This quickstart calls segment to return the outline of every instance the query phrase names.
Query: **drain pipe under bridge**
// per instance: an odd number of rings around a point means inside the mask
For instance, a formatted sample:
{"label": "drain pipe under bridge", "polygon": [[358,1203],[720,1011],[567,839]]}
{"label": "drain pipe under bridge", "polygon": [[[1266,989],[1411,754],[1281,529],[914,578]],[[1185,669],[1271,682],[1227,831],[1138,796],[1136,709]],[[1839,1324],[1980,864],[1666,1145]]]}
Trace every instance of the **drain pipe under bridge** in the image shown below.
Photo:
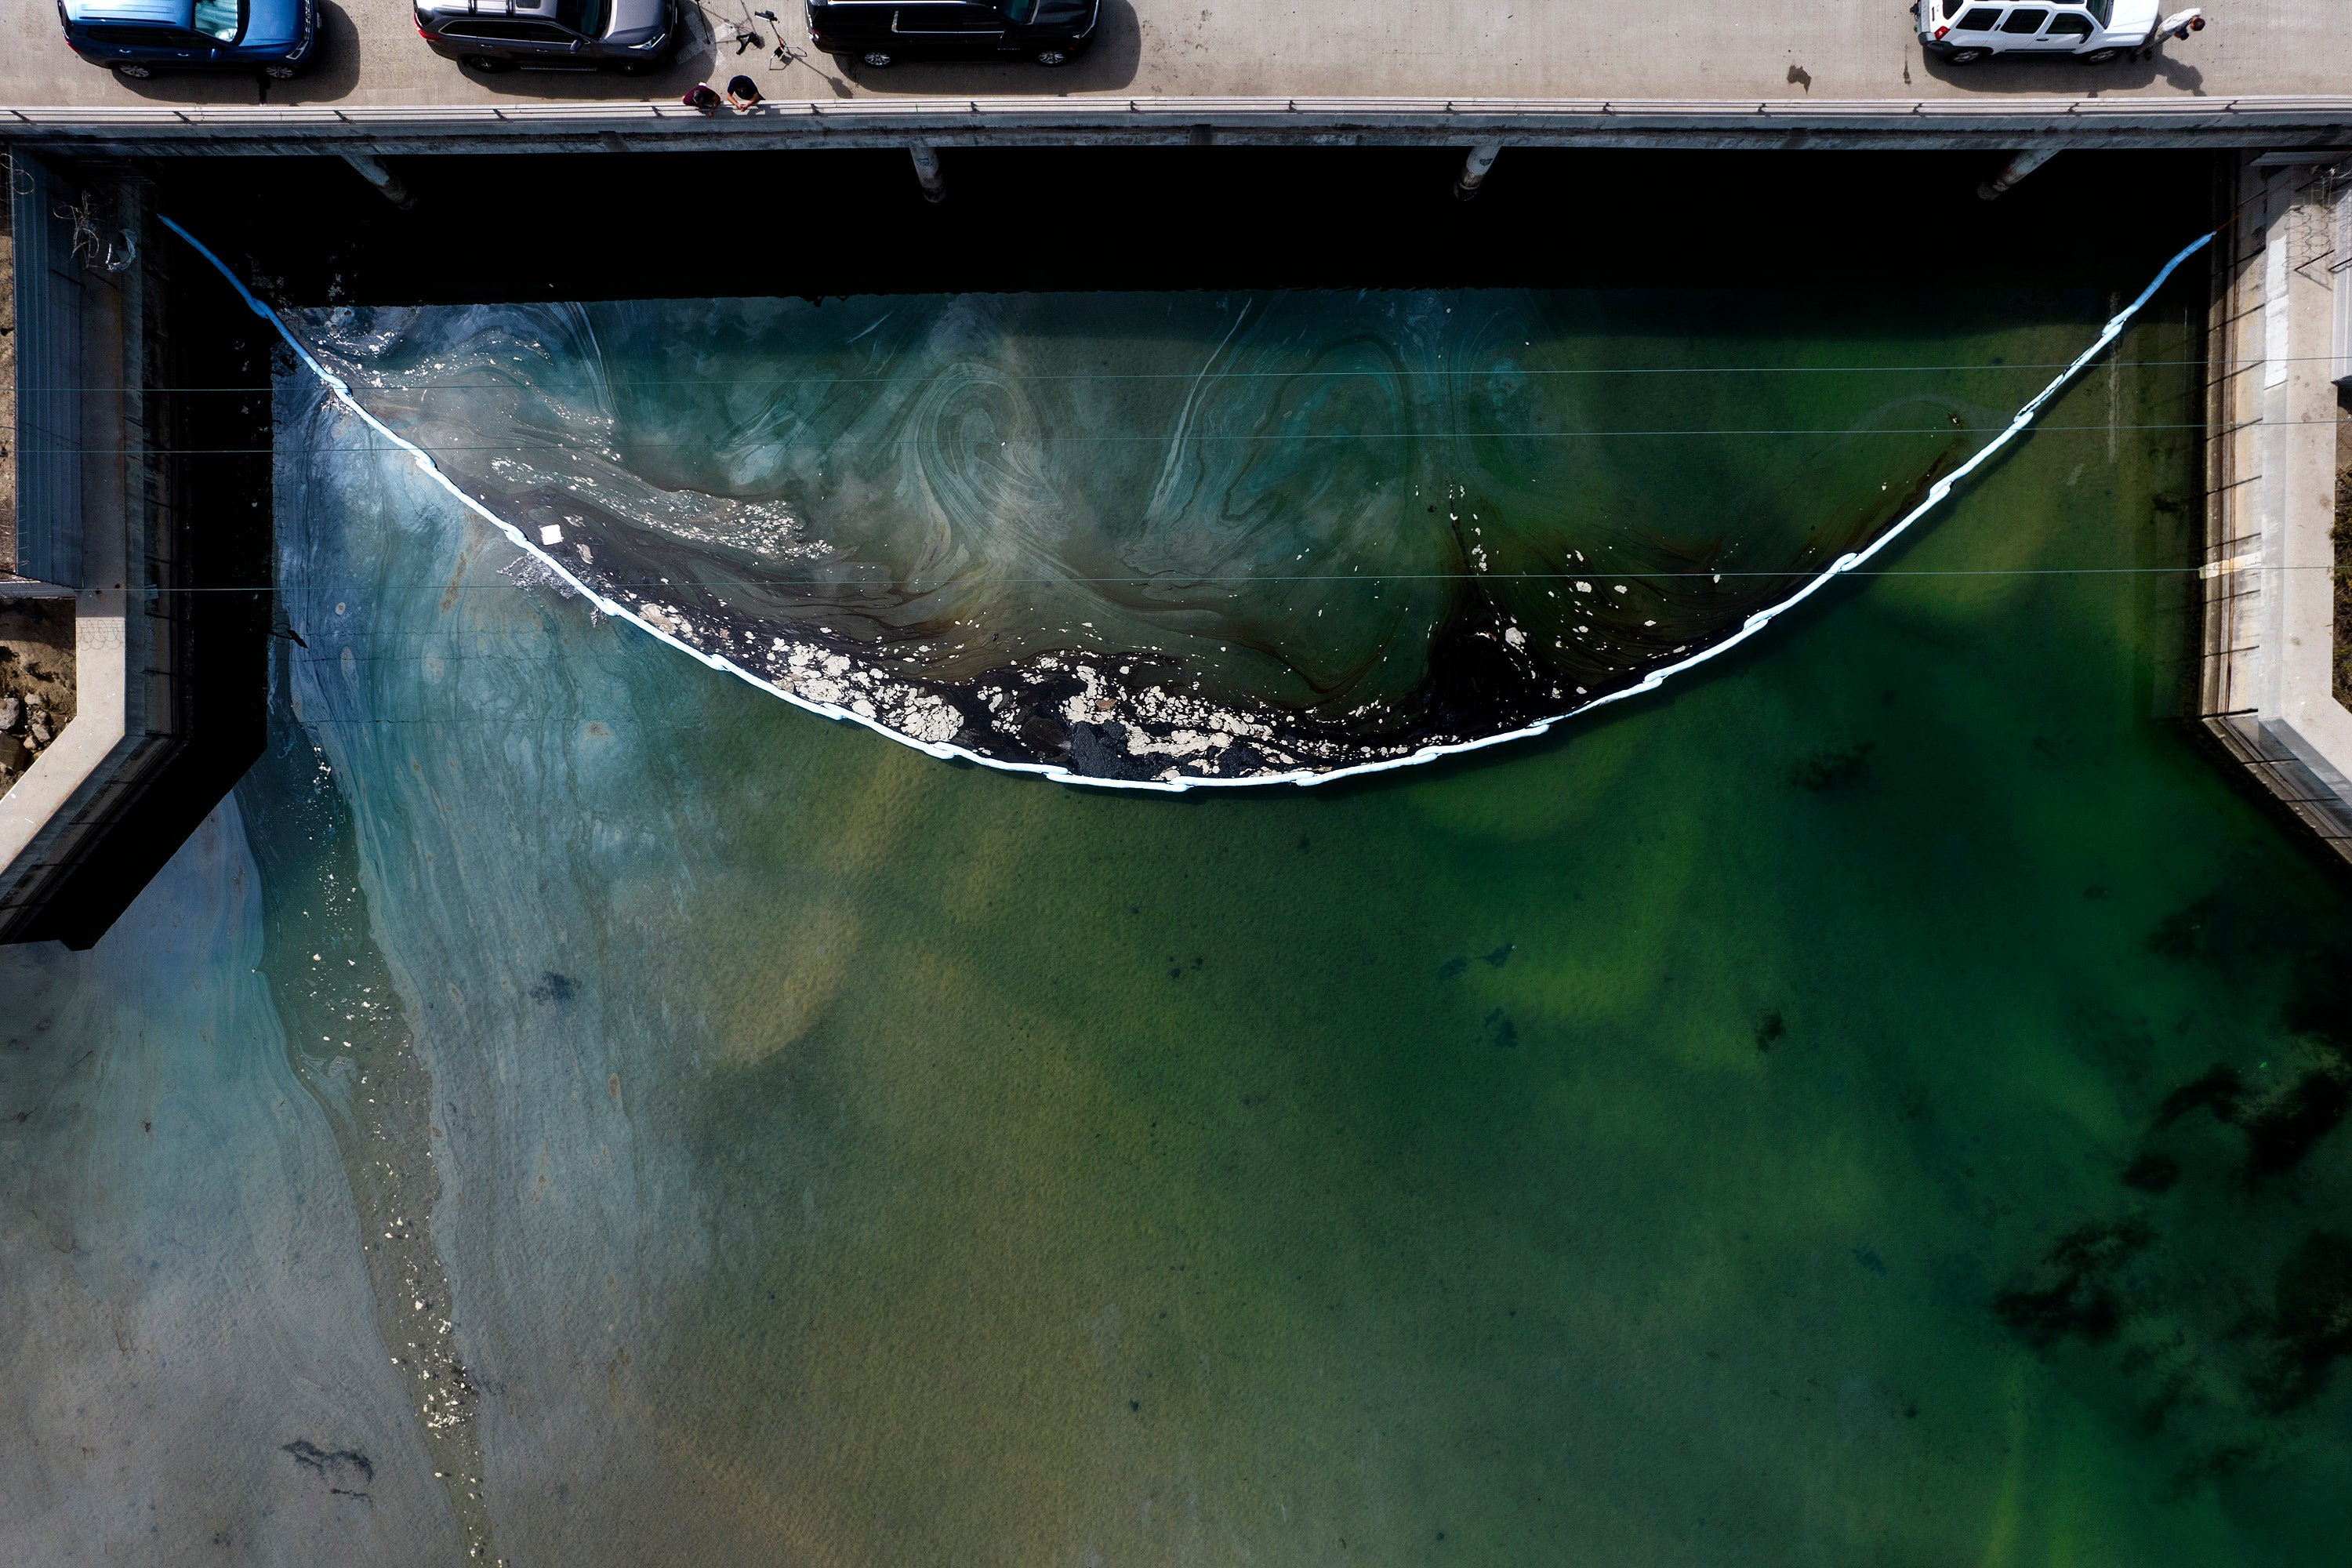
{"label": "drain pipe under bridge", "polygon": [[1457,199],[1466,202],[1475,198],[1503,147],[1499,142],[1475,143],[1470,149],[1464,164],[1454,181],[1454,193]]}
{"label": "drain pipe under bridge", "polygon": [[2018,151],[1991,178],[1979,185],[1976,193],[1980,200],[1990,202],[2014,186],[2063,150],[2056,145]]}

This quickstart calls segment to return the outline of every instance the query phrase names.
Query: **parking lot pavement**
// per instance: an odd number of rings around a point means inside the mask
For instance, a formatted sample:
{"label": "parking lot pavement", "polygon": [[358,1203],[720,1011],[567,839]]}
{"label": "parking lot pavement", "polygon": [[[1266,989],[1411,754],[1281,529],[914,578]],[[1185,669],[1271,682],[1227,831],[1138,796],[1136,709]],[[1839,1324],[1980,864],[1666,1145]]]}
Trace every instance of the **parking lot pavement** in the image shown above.
{"label": "parking lot pavement", "polygon": [[[2055,60],[1988,64],[1956,70],[1923,60],[1905,0],[1107,0],[1097,47],[1073,66],[910,64],[852,73],[824,56],[781,61],[768,50],[777,37],[804,52],[808,44],[797,0],[688,0],[689,41],[666,72],[646,79],[541,70],[479,77],[430,53],[415,34],[405,0],[325,0],[322,58],[306,78],[266,85],[251,75],[163,75],[138,83],[81,62],[66,47],[48,0],[7,0],[0,32],[0,107],[265,102],[384,106],[676,98],[695,82],[751,74],[774,100],[1047,94],[1461,98],[1605,98],[1633,100],[1835,100],[2089,94],[2175,98],[2342,94],[2352,89],[2352,32],[2342,0],[2211,0],[2209,28],[2147,62],[2091,68]],[[762,44],[740,54],[713,33],[747,22]],[[782,26],[749,16],[752,6],[777,11]]]}

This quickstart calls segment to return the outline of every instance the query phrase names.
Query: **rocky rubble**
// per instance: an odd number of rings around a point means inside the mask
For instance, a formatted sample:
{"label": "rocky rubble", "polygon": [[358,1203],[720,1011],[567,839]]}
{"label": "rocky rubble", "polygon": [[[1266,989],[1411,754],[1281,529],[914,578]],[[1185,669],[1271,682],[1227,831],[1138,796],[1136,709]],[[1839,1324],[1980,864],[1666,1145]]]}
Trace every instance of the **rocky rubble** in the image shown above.
{"label": "rocky rubble", "polygon": [[13,785],[71,721],[74,709],[73,605],[69,599],[0,601],[0,792]]}

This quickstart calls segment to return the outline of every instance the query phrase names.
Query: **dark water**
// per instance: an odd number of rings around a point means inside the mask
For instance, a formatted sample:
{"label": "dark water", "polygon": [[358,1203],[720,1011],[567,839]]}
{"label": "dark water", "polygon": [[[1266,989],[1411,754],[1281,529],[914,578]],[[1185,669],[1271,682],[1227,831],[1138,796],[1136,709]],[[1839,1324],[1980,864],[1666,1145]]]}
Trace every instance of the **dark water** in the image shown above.
{"label": "dark water", "polygon": [[[1668,695],[1517,751],[1366,784],[1214,799],[1108,797],[940,763],[799,712],[509,574],[515,551],[390,460],[289,450],[279,476],[290,643],[273,756],[93,954],[10,952],[0,1169],[0,1283],[20,1331],[0,1352],[13,1540],[182,1562],[235,1541],[251,1560],[418,1562],[482,1539],[513,1563],[2312,1563],[2331,1558],[2352,1473],[2352,1219],[2343,896],[2160,719],[2181,648],[2195,408],[2186,321],[2174,301],[1896,559]],[[1590,442],[1560,515],[1701,540],[1728,496],[1764,496],[1728,541],[1783,568],[1832,504],[1849,517],[1936,458],[1927,436],[1883,462],[1750,437],[1666,456],[1631,438]],[[1839,342],[1855,363],[2007,366],[1736,393],[1808,426],[1863,426],[1897,397],[2001,410],[2016,366],[2067,358],[2107,309],[2095,292],[2013,325]],[[1704,366],[1728,350],[1648,301],[1596,301],[1569,339],[1589,361]],[[280,389],[289,447],[354,445],[293,381]],[[1252,614],[1286,627],[1327,603],[1257,586]],[[1823,511],[1786,500],[1828,459]],[[1291,655],[1363,642],[1372,618]]]}
{"label": "dark water", "polygon": [[1135,781],[1312,774],[1507,732],[1619,690],[1710,644],[1904,511],[2051,376],[2050,366],[1912,364],[1909,316],[1884,303],[1767,291],[1661,294],[1476,290],[912,296],[314,311],[302,320],[373,410],[583,578],[684,641],[793,693],[985,758]]}

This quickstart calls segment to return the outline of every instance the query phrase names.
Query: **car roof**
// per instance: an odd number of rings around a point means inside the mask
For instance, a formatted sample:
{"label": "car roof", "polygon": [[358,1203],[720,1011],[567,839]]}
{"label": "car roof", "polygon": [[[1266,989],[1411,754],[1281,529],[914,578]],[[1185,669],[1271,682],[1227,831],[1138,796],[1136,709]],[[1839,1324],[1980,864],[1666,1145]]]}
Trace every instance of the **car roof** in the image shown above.
{"label": "car roof", "polygon": [[417,9],[438,16],[450,16],[471,15],[496,18],[535,19],[553,19],[557,14],[557,0],[421,0]]}
{"label": "car roof", "polygon": [[79,23],[141,23],[186,26],[192,21],[193,0],[62,0],[68,21]]}

